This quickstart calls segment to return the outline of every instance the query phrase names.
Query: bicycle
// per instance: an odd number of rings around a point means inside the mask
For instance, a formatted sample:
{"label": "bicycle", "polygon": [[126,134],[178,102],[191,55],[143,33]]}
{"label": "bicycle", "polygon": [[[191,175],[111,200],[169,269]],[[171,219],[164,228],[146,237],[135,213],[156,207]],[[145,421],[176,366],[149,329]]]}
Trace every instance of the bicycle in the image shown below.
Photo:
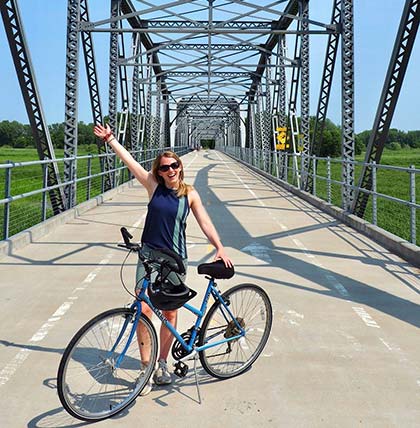
{"label": "bicycle", "polygon": [[[154,306],[149,296],[152,285],[151,274],[164,267],[180,274],[183,268],[182,260],[170,250],[161,250],[171,256],[172,262],[161,258],[149,259],[142,254],[140,245],[129,242],[132,237],[125,228],[121,228],[124,244],[117,244],[138,254],[145,268],[146,273],[131,306],[112,309],[99,314],[88,322],[76,333],[67,346],[60,362],[57,378],[58,395],[63,406],[68,413],[81,420],[92,422],[106,419],[119,413],[133,402],[148,383],[155,367],[158,349],[158,341],[154,325],[141,311],[142,302],[146,303],[176,338],[171,350],[175,363],[175,374],[180,377],[186,376],[188,367],[185,361],[193,359],[197,385],[196,361],[198,357],[204,370],[213,377],[224,379],[239,375],[249,369],[261,353],[268,339],[272,323],[272,309],[269,297],[263,289],[253,284],[239,284],[221,294],[214,279],[233,277],[233,269],[225,268],[223,262],[204,263],[198,266],[198,272],[205,275],[209,282],[199,309],[186,303],[182,306],[196,316],[193,327],[181,334],[169,323],[160,310]],[[215,301],[207,313],[207,307],[211,295]]]}

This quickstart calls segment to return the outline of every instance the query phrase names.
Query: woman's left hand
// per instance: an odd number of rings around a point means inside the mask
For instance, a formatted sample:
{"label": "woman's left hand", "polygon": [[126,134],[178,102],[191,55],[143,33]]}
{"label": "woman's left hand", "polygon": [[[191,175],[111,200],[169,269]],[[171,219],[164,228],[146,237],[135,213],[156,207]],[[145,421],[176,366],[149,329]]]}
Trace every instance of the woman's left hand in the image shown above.
{"label": "woman's left hand", "polygon": [[110,127],[107,123],[105,127],[100,124],[96,124],[94,128],[94,134],[99,138],[105,141],[105,138],[112,135],[112,132]]}
{"label": "woman's left hand", "polygon": [[233,263],[231,259],[226,255],[224,248],[222,248],[217,250],[214,260],[215,258],[215,260],[222,259],[226,267],[233,267]]}

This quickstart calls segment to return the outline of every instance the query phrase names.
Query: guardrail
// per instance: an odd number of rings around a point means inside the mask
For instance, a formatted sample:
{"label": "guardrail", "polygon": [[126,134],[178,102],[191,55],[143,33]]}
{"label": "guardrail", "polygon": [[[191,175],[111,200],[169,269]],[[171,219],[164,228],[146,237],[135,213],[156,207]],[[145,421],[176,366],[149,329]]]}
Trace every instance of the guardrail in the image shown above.
{"label": "guardrail", "polygon": [[[217,148],[237,159],[275,177],[280,180],[300,190],[305,190],[307,179],[311,178],[311,194],[329,203],[343,208],[349,205],[349,201],[344,201],[342,196],[350,192],[343,192],[343,189],[350,189],[354,192],[359,191],[369,195],[369,200],[365,213],[365,220],[416,245],[420,240],[420,180],[415,178],[420,174],[420,169],[416,169],[414,164],[407,168],[373,163],[369,164],[355,161],[344,161],[339,158],[308,156],[305,159],[304,155],[284,152],[267,152],[262,150],[226,146]],[[372,190],[363,189],[345,182],[342,177],[343,163],[349,168],[353,168],[358,183],[358,175],[364,166],[369,166],[372,170]],[[309,173],[305,170],[304,165],[310,165]]]}
{"label": "guardrail", "polygon": [[[132,179],[131,174],[126,167],[117,160],[114,153],[110,154],[92,154],[81,156],[51,160],[20,162],[7,162],[0,165],[0,225],[2,225],[2,234],[0,238],[4,240],[20,232],[53,216],[54,212],[49,202],[48,193],[52,190],[76,185],[76,204],[79,204],[105,192],[105,176],[110,174],[112,189]],[[160,147],[132,153],[147,170],[151,167],[151,163],[159,152],[166,150]],[[59,184],[52,186],[47,186],[47,170],[50,163],[56,163],[62,180]],[[73,161],[77,162],[77,179],[65,182],[63,180],[64,162]],[[108,171],[101,171],[101,158],[112,155],[114,167]],[[169,148],[181,156],[186,153],[189,149],[185,147]]]}

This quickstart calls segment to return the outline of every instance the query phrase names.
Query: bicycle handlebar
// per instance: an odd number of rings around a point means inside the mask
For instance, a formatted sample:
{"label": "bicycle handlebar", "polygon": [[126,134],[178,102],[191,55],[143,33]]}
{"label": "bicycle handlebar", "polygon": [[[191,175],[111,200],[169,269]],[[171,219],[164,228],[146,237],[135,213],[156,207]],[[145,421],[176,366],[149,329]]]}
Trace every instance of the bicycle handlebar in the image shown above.
{"label": "bicycle handlebar", "polygon": [[173,271],[179,274],[185,274],[185,268],[182,260],[180,256],[171,250],[162,248],[156,249],[158,251],[169,256],[174,259],[175,263],[173,263],[169,260],[159,257],[152,259],[147,259],[141,252],[141,246],[138,244],[130,242],[133,237],[124,226],[120,230],[125,244],[118,244],[118,246],[132,250],[137,252],[142,262],[148,265],[153,263],[157,263],[161,265],[166,266]]}

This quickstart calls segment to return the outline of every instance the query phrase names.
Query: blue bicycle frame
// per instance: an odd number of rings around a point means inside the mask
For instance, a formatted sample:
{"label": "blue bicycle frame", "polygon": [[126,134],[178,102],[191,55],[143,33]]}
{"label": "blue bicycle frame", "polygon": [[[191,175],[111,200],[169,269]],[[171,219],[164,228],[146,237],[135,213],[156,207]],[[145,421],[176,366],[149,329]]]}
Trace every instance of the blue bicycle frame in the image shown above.
{"label": "blue bicycle frame", "polygon": [[[146,292],[150,283],[149,279],[145,277],[142,284],[141,290],[135,302],[131,305],[130,309],[135,311],[135,316],[128,340],[123,350],[119,356],[115,364],[115,368],[119,367],[130,345],[135,333],[142,311],[141,305],[143,301],[148,305],[157,316],[163,324],[167,327],[188,353],[188,355],[181,360],[190,358],[192,352],[197,353],[206,349],[239,339],[245,335],[245,331],[233,315],[217,288],[213,278],[210,278],[200,309],[185,303],[183,307],[196,315],[196,320],[191,333],[189,340],[185,341],[172,324],[166,318],[161,311],[153,306]],[[206,313],[208,302],[210,295],[221,304],[221,311],[227,323],[234,321],[239,332],[237,335],[214,342],[210,344],[203,344],[202,346],[194,347],[195,342],[203,319]],[[130,320],[126,319],[122,329],[113,347],[110,351],[110,355],[114,352],[122,338]]]}

